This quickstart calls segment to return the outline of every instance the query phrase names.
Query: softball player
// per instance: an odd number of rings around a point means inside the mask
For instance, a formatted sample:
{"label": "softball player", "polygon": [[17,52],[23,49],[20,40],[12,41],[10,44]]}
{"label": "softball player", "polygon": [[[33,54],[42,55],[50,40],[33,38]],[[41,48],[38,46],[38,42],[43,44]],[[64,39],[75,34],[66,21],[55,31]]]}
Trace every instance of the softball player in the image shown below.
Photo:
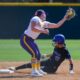
{"label": "softball player", "polygon": [[40,66],[40,62],[41,54],[37,45],[35,42],[35,41],[41,33],[45,34],[49,34],[48,28],[58,28],[59,27],[67,20],[68,16],[67,13],[63,18],[63,19],[59,21],[59,22],[55,24],[56,23],[51,23],[47,21],[46,20],[46,14],[44,10],[38,10],[34,13],[36,14],[31,18],[28,28],[24,31],[24,33],[21,37],[20,42],[22,47],[27,51],[28,51],[28,52],[32,57],[31,64],[32,68],[32,72],[31,75],[34,76],[42,76],[47,73],[45,72],[42,70],[41,70]]}
{"label": "softball player", "polygon": [[[50,74],[51,73],[55,73],[61,64],[65,59],[69,60],[69,67],[70,65],[69,70],[71,75],[72,74],[74,73],[73,68],[73,64],[70,53],[69,53],[68,49],[66,49],[65,39],[64,35],[60,34],[58,34],[54,36],[52,42],[53,40],[54,48],[53,53],[48,55],[42,56],[45,57],[49,57],[46,59],[41,61],[40,64],[41,62],[41,67],[43,71],[49,73]],[[31,63],[28,63],[17,67],[13,67],[9,69],[15,71],[20,69],[31,68],[31,66],[32,68]]]}

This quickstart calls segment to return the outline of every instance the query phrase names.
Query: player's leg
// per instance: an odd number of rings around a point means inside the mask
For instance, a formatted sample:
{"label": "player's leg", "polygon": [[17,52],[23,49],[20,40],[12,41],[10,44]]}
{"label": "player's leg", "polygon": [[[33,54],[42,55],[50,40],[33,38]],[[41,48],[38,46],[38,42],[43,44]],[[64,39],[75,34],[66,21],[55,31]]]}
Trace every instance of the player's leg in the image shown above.
{"label": "player's leg", "polygon": [[48,73],[49,74],[55,73],[57,69],[57,67],[56,69],[54,63],[51,63],[50,59],[48,59],[41,62],[42,69],[43,71]]}
{"label": "player's leg", "polygon": [[35,42],[34,41],[34,40],[29,37],[25,35],[24,35],[21,40],[22,41],[20,41],[23,48],[31,54],[32,58],[31,62],[32,68],[32,75],[33,73],[37,75],[37,74],[41,76],[43,75],[39,73],[37,68],[38,66],[38,62],[40,59],[40,55],[41,57],[40,53],[38,53],[37,49],[38,49]]}
{"label": "player's leg", "polygon": [[27,63],[25,64],[24,64],[20,66],[15,67],[15,70],[25,69],[28,68],[32,68],[31,63]]}
{"label": "player's leg", "polygon": [[27,63],[16,67],[9,67],[9,71],[10,70],[15,72],[17,70],[29,68],[32,68],[31,63]]}
{"label": "player's leg", "polygon": [[9,67],[9,70],[14,71],[14,72],[21,69],[32,68],[31,63],[27,63],[16,67]]}
{"label": "player's leg", "polygon": [[[30,63],[23,64],[19,66],[14,67],[10,67],[9,69],[14,71],[22,69],[31,68],[32,68],[32,64],[29,62]],[[40,61],[41,68],[46,65],[46,61],[48,60],[42,60],[44,61]]]}
{"label": "player's leg", "polygon": [[[13,70],[17,70],[29,68],[32,68],[32,64],[30,63],[25,63],[27,64],[23,64],[19,66],[15,67],[11,67],[8,69]],[[46,65],[46,60],[40,62],[41,66],[42,67]]]}
{"label": "player's leg", "polygon": [[48,73],[49,69],[48,64],[49,66],[50,62],[47,58],[47,60],[41,61],[41,66],[42,70]]}
{"label": "player's leg", "polygon": [[[32,64],[31,63],[27,63],[16,67],[10,67],[9,69],[14,71],[22,69],[31,68],[32,68]],[[46,62],[47,61],[42,61],[40,62],[42,67],[45,66]]]}
{"label": "player's leg", "polygon": [[40,56],[41,58],[40,52],[37,45],[35,43],[35,46],[37,50],[36,49],[37,53],[36,52],[37,55],[36,56],[38,61],[37,64],[37,68],[40,73],[45,75],[48,74],[41,69],[42,63],[41,65],[42,61],[40,61]]}

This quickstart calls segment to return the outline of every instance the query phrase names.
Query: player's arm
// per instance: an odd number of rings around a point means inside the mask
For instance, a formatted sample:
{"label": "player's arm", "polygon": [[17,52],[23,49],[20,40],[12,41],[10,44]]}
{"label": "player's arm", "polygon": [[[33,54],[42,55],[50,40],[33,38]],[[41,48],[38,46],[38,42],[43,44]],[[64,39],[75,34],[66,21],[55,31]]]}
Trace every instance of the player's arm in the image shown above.
{"label": "player's arm", "polygon": [[48,28],[59,28],[65,21],[70,20],[74,17],[75,17],[76,14],[74,9],[70,8],[69,8],[66,13],[64,17],[57,23],[55,23],[57,24],[51,23],[48,24]]}
{"label": "player's arm", "polygon": [[69,73],[72,74],[74,73],[73,64],[73,60],[72,62],[71,56],[67,50],[66,60],[67,58],[69,62]]}
{"label": "player's arm", "polygon": [[51,57],[52,54],[44,54],[40,57],[43,59]]}
{"label": "player's arm", "polygon": [[64,18],[63,18],[57,23],[50,23],[48,24],[48,28],[58,28],[63,25],[63,23],[67,20],[66,16],[68,15],[65,15]]}
{"label": "player's arm", "polygon": [[74,74],[73,63],[72,59],[68,59],[69,61],[69,72],[70,74]]}
{"label": "player's arm", "polygon": [[69,62],[70,66],[69,70],[73,70],[73,63],[72,59],[69,59]]}
{"label": "player's arm", "polygon": [[36,28],[37,23],[34,21],[31,22],[31,27],[32,31],[40,33],[49,34],[49,33],[48,29],[44,29],[44,30],[37,27]]}

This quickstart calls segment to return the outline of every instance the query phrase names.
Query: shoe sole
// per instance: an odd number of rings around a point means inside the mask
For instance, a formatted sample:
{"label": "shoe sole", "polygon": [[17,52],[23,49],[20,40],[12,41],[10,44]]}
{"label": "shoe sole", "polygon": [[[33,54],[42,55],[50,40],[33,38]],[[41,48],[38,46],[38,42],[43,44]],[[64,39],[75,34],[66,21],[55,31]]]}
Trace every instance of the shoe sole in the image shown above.
{"label": "shoe sole", "polygon": [[43,77],[43,75],[33,75],[31,74],[32,77]]}

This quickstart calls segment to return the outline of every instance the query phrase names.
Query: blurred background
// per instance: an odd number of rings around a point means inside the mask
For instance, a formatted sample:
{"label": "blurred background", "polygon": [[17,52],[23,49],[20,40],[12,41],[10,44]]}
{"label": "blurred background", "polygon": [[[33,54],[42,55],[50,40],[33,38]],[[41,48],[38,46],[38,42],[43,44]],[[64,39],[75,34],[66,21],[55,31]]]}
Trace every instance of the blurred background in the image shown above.
{"label": "blurred background", "polygon": [[[44,9],[48,15],[47,20],[51,22],[57,23],[65,14],[66,10],[70,7],[71,7],[70,5],[66,6],[65,4],[63,7],[63,4],[61,6],[57,5],[54,6],[55,3],[72,3],[76,4],[74,3],[79,3],[80,1],[80,0],[0,0],[0,3],[1,1],[0,5],[0,38],[4,39],[7,38],[20,38],[21,35],[23,31],[27,28],[29,21],[29,19],[33,16],[35,11],[38,9]],[[79,29],[80,24],[79,22],[80,20],[80,5],[76,6],[72,6],[76,11],[77,13],[75,19],[71,20],[72,21],[68,21],[63,25],[61,26],[64,26],[58,29],[53,31],[54,30],[50,30],[50,36],[41,35],[42,37],[39,38],[43,38],[45,36],[45,38],[51,38],[52,35],[57,33],[64,33],[62,34],[66,35],[67,38],[74,39],[79,39],[80,37],[80,30],[79,32],[80,28]],[[17,4],[13,4],[14,1],[16,3],[17,2],[22,4],[20,7],[19,4],[15,5]],[[4,4],[4,3],[7,3],[10,2],[12,3],[9,5]],[[25,4],[25,5],[22,3],[28,3],[30,4]],[[36,3],[35,5],[32,5],[32,3]],[[46,5],[42,4],[42,3],[46,3]],[[49,5],[49,3],[52,3],[52,5]],[[41,3],[41,4],[38,5],[37,3]],[[1,3],[3,3],[2,5]],[[37,7],[36,5],[37,4]]]}
{"label": "blurred background", "polygon": [[[43,4],[37,5],[38,6],[32,4],[26,5],[24,7],[24,3],[22,6],[16,5],[18,6],[13,6],[15,5],[11,6],[6,5],[4,6],[0,6],[0,38],[3,39],[15,39],[17,38],[18,40],[24,31],[28,26],[30,20],[34,15],[35,11],[38,9],[42,9],[46,11],[47,17],[47,21],[54,22],[52,23],[56,23],[63,18],[66,12],[66,11],[69,7],[70,6],[65,6],[59,5],[61,6],[57,5],[55,7],[53,3],[53,5],[45,6],[47,5],[41,5]],[[60,33],[64,34],[65,35],[67,39],[79,39],[80,37],[80,6],[72,6],[73,10],[74,8],[76,12],[76,15],[72,20],[68,21],[65,22],[60,28],[56,29],[50,29],[50,33],[48,37],[48,35],[43,35],[45,34],[40,35],[39,38],[44,38],[49,39],[53,37],[53,35]]]}
{"label": "blurred background", "polygon": [[0,0],[0,2],[58,2],[71,3],[80,2],[80,0]]}

